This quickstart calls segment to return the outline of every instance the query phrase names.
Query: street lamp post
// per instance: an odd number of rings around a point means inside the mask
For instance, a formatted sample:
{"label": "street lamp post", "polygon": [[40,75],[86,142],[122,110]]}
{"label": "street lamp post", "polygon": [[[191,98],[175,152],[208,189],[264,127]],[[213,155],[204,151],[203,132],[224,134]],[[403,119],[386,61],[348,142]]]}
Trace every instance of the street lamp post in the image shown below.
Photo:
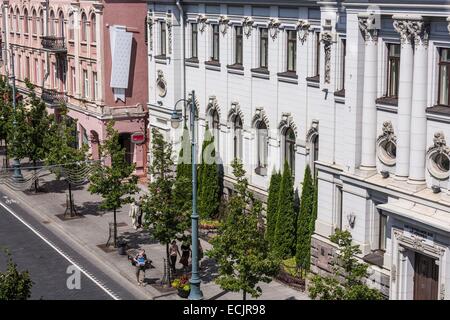
{"label": "street lamp post", "polygon": [[[14,117],[13,124],[15,129],[16,127],[16,93],[15,80],[14,59],[14,54],[12,49],[12,45],[11,44],[11,49],[5,48],[4,47],[5,52],[10,54],[11,73],[9,77],[11,81],[12,91],[12,95],[13,109]],[[23,180],[23,176],[21,172],[20,164],[20,160],[18,158],[14,158],[13,163],[14,172],[13,175],[13,179],[16,181],[21,181]]]}
{"label": "street lamp post", "polygon": [[[193,90],[192,92],[190,114],[190,128],[192,136],[191,139],[191,154],[192,176],[192,212],[191,219],[192,227],[191,225],[192,253],[192,269],[190,282],[191,286],[189,297],[190,300],[199,300],[203,299],[203,294],[200,288],[200,284],[201,282],[199,274],[198,246],[199,242],[198,233],[198,222],[199,216],[197,210],[197,177],[196,154],[195,124],[196,111],[195,104],[195,91]],[[175,104],[171,119],[171,124],[174,129],[178,128],[182,118],[176,109],[177,104],[182,101],[186,102],[186,99],[181,99]],[[186,114],[186,104],[184,104],[184,114]]]}

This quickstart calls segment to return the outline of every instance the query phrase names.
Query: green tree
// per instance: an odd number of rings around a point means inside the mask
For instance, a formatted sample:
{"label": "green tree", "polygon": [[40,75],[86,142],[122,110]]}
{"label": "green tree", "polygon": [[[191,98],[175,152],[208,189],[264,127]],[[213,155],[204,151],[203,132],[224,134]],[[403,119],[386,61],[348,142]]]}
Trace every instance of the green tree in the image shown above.
{"label": "green tree", "polygon": [[125,156],[125,149],[119,144],[119,135],[118,131],[114,129],[114,122],[110,121],[107,126],[107,138],[100,147],[101,155],[110,159],[110,165],[104,165],[100,164],[94,165],[94,169],[90,177],[91,184],[88,189],[91,193],[100,194],[103,199],[100,207],[107,210],[113,210],[114,216],[114,246],[117,247],[117,230],[116,211],[124,205],[134,201],[132,196],[139,191],[137,184],[138,177],[132,174],[136,166],[127,163]]}
{"label": "green tree", "polygon": [[303,184],[300,207],[300,212],[298,216],[297,227],[297,237],[296,258],[296,262],[303,270],[308,271],[310,266],[310,249],[311,237],[314,230],[313,228],[315,220],[314,215],[314,206],[315,192],[314,183],[312,179],[310,167],[307,164],[304,175]]}
{"label": "green tree", "polygon": [[333,274],[329,276],[323,276],[317,275],[313,276],[309,289],[309,295],[312,299],[329,300],[382,300],[383,296],[380,291],[368,287],[363,280],[368,276],[367,270],[369,265],[359,262],[355,255],[362,253],[358,245],[352,245],[352,237],[349,231],[341,231],[337,230],[330,238],[331,241],[337,244],[339,248],[332,264],[333,270]]}
{"label": "green tree", "polygon": [[235,192],[230,199],[224,223],[219,228],[219,234],[212,241],[213,248],[207,252],[208,256],[216,260],[219,267],[219,275],[215,281],[222,289],[237,292],[242,291],[244,301],[248,292],[253,297],[258,297],[262,294],[262,290],[257,284],[262,281],[267,283],[271,282],[271,277],[277,274],[279,266],[279,260],[273,256],[269,249],[268,243],[263,234],[258,229],[258,218],[262,209],[261,202],[254,198],[252,193],[248,189],[248,184],[242,164],[239,160],[235,159],[232,164],[234,174],[237,180],[235,187]]}
{"label": "green tree", "polygon": [[280,173],[274,170],[271,177],[268,196],[267,205],[267,219],[266,238],[269,244],[270,248],[273,248],[277,219],[279,195],[281,180],[282,178]]}
{"label": "green tree", "polygon": [[49,118],[49,128],[47,134],[44,138],[44,143],[46,152],[44,162],[47,166],[59,165],[50,169],[59,180],[63,175],[68,183],[69,195],[69,208],[71,217],[75,215],[75,210],[73,202],[72,187],[72,182],[78,182],[73,180],[82,178],[84,182],[84,177],[75,177],[70,173],[83,171],[86,164],[85,162],[88,149],[87,145],[82,145],[80,149],[76,147],[77,143],[76,126],[76,121],[68,116],[68,110],[65,105],[61,105],[58,109],[58,116],[52,114]]}
{"label": "green tree", "polygon": [[[49,131],[50,120],[45,103],[37,96],[34,90],[34,86],[26,79],[26,85],[29,91],[28,96],[26,100],[27,104],[26,108],[27,110],[26,115],[27,119],[26,122],[29,126],[27,133],[28,133],[28,139],[26,139],[28,143],[26,150],[26,154],[28,158],[33,164],[34,169],[36,173],[37,162],[42,160],[46,157],[48,150],[45,140],[47,139]],[[36,176],[34,184],[35,192],[38,192],[38,180]]]}
{"label": "green tree", "polygon": [[173,195],[176,208],[179,212],[184,212],[182,213],[190,212],[192,208],[192,170],[191,147],[189,133],[187,130],[186,126],[185,126],[181,143],[181,148],[178,159],[176,171],[176,179],[174,183]]}
{"label": "green tree", "polygon": [[28,148],[31,143],[30,140],[30,133],[31,127],[28,122],[28,118],[27,109],[24,104],[23,100],[16,100],[16,107],[12,109],[11,115],[8,119],[6,126],[8,141],[8,156],[11,158],[22,159],[28,156]]}
{"label": "green tree", "polygon": [[289,258],[295,255],[296,239],[296,227],[297,215],[294,206],[294,197],[293,180],[291,174],[291,170],[286,160],[280,186],[278,201],[277,220],[275,230],[274,250],[278,257],[284,259]]}
{"label": "green tree", "polygon": [[8,83],[4,77],[0,77],[0,139],[4,140],[5,144],[5,154],[6,162],[8,159],[7,147],[8,143],[8,125],[11,116],[13,112],[12,103],[12,97],[11,88]]}
{"label": "green tree", "polygon": [[24,300],[28,299],[31,295],[31,290],[33,283],[31,279],[28,271],[19,272],[16,265],[13,261],[10,253],[6,251],[8,258],[7,267],[5,272],[0,272],[0,300]]}
{"label": "green tree", "polygon": [[206,125],[205,136],[202,147],[201,160],[199,173],[200,177],[198,183],[199,194],[198,199],[198,207],[200,218],[210,218],[216,216],[218,212],[220,201],[220,184],[218,166],[216,162],[216,155],[214,142],[214,138]]}
{"label": "green tree", "polygon": [[185,238],[184,233],[187,229],[189,225],[189,215],[184,212],[180,212],[177,208],[174,199],[173,189],[175,180],[173,174],[172,145],[164,140],[162,134],[156,129],[152,129],[152,155],[153,159],[150,168],[152,179],[148,186],[149,191],[142,203],[142,209],[145,213],[145,219],[144,224],[147,229],[151,228],[153,237],[166,246],[166,257],[168,262],[170,261],[169,252],[169,245],[171,241],[177,238],[181,240]]}

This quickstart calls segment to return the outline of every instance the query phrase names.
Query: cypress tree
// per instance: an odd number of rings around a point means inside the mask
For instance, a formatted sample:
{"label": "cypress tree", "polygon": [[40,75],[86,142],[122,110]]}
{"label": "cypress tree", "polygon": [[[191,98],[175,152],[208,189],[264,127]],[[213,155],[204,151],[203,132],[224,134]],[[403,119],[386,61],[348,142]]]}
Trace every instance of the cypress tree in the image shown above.
{"label": "cypress tree", "polygon": [[191,148],[189,136],[186,126],[185,126],[176,170],[176,179],[174,183],[174,188],[173,192],[174,196],[174,204],[176,209],[181,213],[187,213],[191,211],[192,205],[192,169]]}
{"label": "cypress tree", "polygon": [[281,179],[281,173],[277,172],[274,170],[272,174],[270,182],[268,198],[267,203],[267,219],[266,238],[271,248],[273,247],[277,218],[277,214],[279,195]]}
{"label": "cypress tree", "polygon": [[219,205],[219,193],[220,189],[219,182],[219,176],[218,167],[215,160],[215,153],[214,138],[211,134],[207,125],[205,133],[205,138],[202,147],[200,171],[200,177],[198,187],[201,190],[198,198],[199,206],[199,215],[203,218],[209,218],[213,217],[218,213]]}
{"label": "cypress tree", "polygon": [[315,192],[314,183],[311,176],[311,171],[308,164],[305,170],[303,184],[300,208],[300,212],[298,217],[297,226],[298,226],[297,233],[296,262],[304,270],[309,270],[310,262],[310,247],[311,237],[314,226],[314,206]]}
{"label": "cypress tree", "polygon": [[293,181],[290,168],[286,160],[284,167],[279,194],[277,216],[277,220],[275,232],[274,250],[278,257],[285,259],[294,256],[296,243],[296,232],[295,228],[296,220],[296,215],[294,207],[294,196]]}

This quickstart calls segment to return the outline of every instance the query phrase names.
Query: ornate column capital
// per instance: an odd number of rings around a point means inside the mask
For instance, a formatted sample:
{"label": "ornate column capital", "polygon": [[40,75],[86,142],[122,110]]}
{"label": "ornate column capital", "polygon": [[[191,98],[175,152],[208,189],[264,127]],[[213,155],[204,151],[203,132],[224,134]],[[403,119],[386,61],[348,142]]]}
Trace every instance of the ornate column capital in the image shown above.
{"label": "ornate column capital", "polygon": [[420,34],[423,27],[424,23],[422,16],[418,15],[395,15],[392,17],[394,21],[393,24],[395,30],[400,34],[400,38],[402,45],[409,44],[414,40],[416,40],[416,34]]}
{"label": "ornate column capital", "polygon": [[427,22],[423,21],[414,20],[416,21],[410,21],[409,24],[408,24],[412,39],[413,39],[416,47],[421,46],[428,47],[428,42],[430,26]]}
{"label": "ornate column capital", "polygon": [[395,30],[400,34],[400,38],[402,45],[410,44],[411,43],[411,39],[410,30],[408,26],[409,22],[408,20],[394,20],[393,25]]}
{"label": "ornate column capital", "polygon": [[229,25],[230,19],[225,15],[220,15],[219,18],[219,23],[222,34],[225,35],[227,31]]}
{"label": "ornate column capital", "polygon": [[376,27],[375,19],[375,15],[371,14],[359,14],[358,17],[358,21],[360,29],[364,36],[366,42],[372,42],[375,44],[377,43],[378,35],[378,30]]}
{"label": "ornate column capital", "polygon": [[305,42],[308,36],[308,32],[310,27],[310,23],[307,20],[299,19],[296,25],[296,28],[298,33],[298,37],[302,44]]}
{"label": "ornate column capital", "polygon": [[103,13],[103,11],[104,5],[101,3],[95,3],[93,4],[95,11],[95,13],[99,14]]}

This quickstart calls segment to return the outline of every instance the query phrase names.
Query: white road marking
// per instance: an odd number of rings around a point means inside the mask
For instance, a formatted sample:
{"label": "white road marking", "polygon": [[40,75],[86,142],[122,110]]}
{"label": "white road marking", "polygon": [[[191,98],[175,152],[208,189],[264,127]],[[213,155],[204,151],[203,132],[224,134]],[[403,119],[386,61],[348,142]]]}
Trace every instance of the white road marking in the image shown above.
{"label": "white road marking", "polygon": [[25,221],[8,207],[0,201],[0,205],[5,209],[18,220],[28,228],[40,238],[57,252],[68,261],[77,268],[88,278],[93,282],[112,298],[115,300],[120,300],[120,298],[116,295],[109,289],[98,281],[91,275],[81,267],[66,254],[62,250],[58,248],[37,231],[36,229]]}

